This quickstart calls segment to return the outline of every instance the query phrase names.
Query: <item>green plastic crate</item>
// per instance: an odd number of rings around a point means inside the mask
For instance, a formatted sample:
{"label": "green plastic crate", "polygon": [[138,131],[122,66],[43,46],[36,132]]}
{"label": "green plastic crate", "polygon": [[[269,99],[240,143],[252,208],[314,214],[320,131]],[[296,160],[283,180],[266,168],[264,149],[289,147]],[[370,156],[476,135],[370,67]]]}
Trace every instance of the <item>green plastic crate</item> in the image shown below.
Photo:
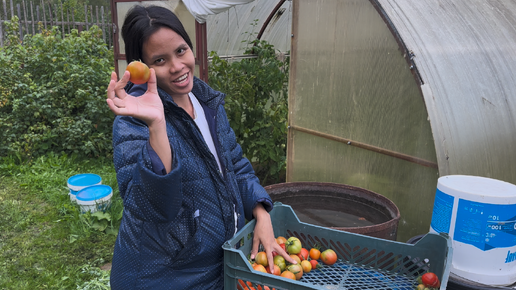
{"label": "green plastic crate", "polygon": [[338,254],[338,262],[331,266],[323,265],[323,268],[305,273],[301,279],[297,281],[267,274],[253,270],[247,259],[252,247],[252,236],[255,224],[254,220],[250,222],[231,239],[223,245],[224,253],[224,290],[235,290],[239,279],[252,282],[253,286],[264,285],[277,289],[341,289],[354,290],[371,289],[414,290],[417,286],[416,278],[427,271],[434,272],[439,278],[441,282],[440,290],[446,289],[451,265],[452,254],[451,239],[445,234],[427,234],[415,244],[410,244],[376,238],[363,235],[331,229],[300,222],[291,207],[277,202],[270,213],[275,236],[282,236],[286,237],[295,236],[301,240],[303,247],[308,248],[317,243],[322,245],[322,249],[331,248]]}

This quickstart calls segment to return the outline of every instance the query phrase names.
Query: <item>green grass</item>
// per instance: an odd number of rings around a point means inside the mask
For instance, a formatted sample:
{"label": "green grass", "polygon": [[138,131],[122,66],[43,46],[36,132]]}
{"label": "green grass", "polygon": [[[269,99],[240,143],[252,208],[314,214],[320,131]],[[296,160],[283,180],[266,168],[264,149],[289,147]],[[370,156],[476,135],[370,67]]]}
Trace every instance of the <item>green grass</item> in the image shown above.
{"label": "green grass", "polygon": [[[122,212],[122,203],[118,193],[115,174],[111,159],[106,158],[81,160],[72,157],[51,154],[33,161],[31,164],[21,164],[12,158],[0,158],[0,289],[108,289],[109,272],[99,268],[111,262],[114,244]],[[91,214],[81,214],[77,205],[71,203],[68,196],[67,179],[72,175],[89,172],[102,176],[102,183],[109,185],[113,188],[112,206],[107,212],[106,218],[102,219]]]}

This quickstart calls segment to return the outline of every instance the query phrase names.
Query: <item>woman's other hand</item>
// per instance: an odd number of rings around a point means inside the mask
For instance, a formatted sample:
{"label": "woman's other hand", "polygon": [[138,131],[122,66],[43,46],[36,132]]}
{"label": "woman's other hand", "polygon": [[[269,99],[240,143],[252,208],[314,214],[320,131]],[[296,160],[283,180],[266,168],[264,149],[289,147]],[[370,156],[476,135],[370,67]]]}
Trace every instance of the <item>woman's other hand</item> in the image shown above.
{"label": "woman's other hand", "polygon": [[109,107],[116,115],[131,116],[144,121],[149,127],[156,123],[164,123],[164,113],[163,104],[158,94],[155,71],[151,67],[150,72],[150,78],[147,84],[147,89],[146,93],[138,97],[131,96],[125,92],[124,88],[129,80],[130,76],[129,72],[125,71],[121,79],[117,82],[117,74],[113,71],[107,91],[107,103]]}
{"label": "woman's other hand", "polygon": [[259,245],[262,244],[266,253],[269,265],[271,265],[271,271],[275,265],[274,266],[273,254],[271,253],[275,252],[284,257],[287,262],[294,264],[298,263],[287,254],[276,241],[273,230],[272,224],[269,213],[266,211],[261,203],[258,204],[253,211],[253,214],[256,220],[256,224],[254,230],[253,244],[251,254],[251,259],[254,259],[257,253],[258,253]]}

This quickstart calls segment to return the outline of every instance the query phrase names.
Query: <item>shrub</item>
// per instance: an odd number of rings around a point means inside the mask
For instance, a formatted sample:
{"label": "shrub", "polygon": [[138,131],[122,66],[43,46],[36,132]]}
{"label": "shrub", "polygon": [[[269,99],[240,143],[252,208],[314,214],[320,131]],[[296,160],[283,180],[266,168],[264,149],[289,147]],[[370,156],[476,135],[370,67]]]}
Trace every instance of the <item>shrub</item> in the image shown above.
{"label": "shrub", "polygon": [[112,151],[111,142],[111,132],[113,116],[105,102],[105,92],[110,79],[110,74],[113,69],[113,54],[101,38],[101,30],[96,26],[79,34],[76,29],[63,37],[57,27],[32,36],[27,34],[21,43],[15,33],[19,30],[16,16],[12,22],[5,22],[8,39],[4,47],[0,49],[0,124],[0,155],[21,155],[23,159],[36,157],[49,152],[61,152],[86,156],[110,155]]}
{"label": "shrub", "polygon": [[287,123],[288,111],[287,101],[288,97],[288,80],[289,58],[283,59],[277,57],[277,53],[273,46],[265,41],[255,40],[249,42],[245,54],[256,55],[256,58],[249,58],[236,62],[229,62],[220,58],[214,51],[210,53],[212,59],[209,69],[209,84],[215,89],[227,94],[225,107],[232,127],[243,150],[244,154],[253,164],[258,175],[264,184],[278,182],[285,170],[286,164]]}

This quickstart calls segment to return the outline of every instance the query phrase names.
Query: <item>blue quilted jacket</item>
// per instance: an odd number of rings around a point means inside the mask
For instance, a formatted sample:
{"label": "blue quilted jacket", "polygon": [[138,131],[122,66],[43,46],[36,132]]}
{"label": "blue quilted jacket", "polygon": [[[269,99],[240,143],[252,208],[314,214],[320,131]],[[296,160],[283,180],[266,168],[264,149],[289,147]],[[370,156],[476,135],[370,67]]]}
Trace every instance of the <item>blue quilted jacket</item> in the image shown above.
{"label": "blue quilted jacket", "polygon": [[[124,204],[123,218],[115,246],[111,274],[111,286],[113,290],[148,289],[223,289],[223,243],[235,234],[235,209],[238,217],[238,229],[244,227],[245,219],[252,220],[252,209],[261,201],[269,212],[272,208],[272,201],[257,179],[249,161],[242,157],[242,151],[229,124],[223,105],[224,94],[216,91],[195,77],[192,91],[203,107],[217,151],[223,172],[220,171],[214,156],[209,150],[193,119],[181,108],[176,105],[168,94],[157,88],[164,104],[168,136],[173,152],[173,166],[171,172],[165,174],[161,173],[160,163],[148,142],[149,134],[145,123],[135,118],[118,116],[115,120],[113,130],[114,161],[120,193]],[[145,85],[126,88],[131,95],[141,95],[147,89]]]}

